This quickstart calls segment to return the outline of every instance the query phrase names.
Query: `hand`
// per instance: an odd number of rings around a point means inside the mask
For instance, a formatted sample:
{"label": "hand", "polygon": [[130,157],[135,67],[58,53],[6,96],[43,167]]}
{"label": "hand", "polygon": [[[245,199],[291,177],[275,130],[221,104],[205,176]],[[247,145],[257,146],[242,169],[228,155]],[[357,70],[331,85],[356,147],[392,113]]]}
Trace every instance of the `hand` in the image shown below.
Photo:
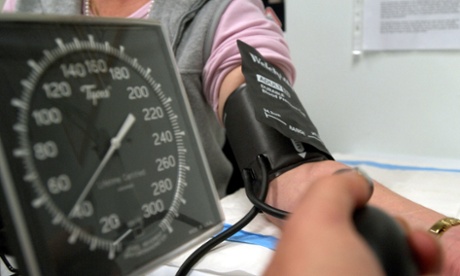
{"label": "hand", "polygon": [[[299,201],[292,214],[285,223],[282,235],[275,254],[266,271],[266,275],[383,275],[382,268],[370,248],[361,236],[356,232],[352,220],[352,214],[356,208],[365,205],[371,195],[370,184],[361,176],[352,170],[345,173],[326,176],[312,182],[307,192],[299,197]],[[409,243],[420,265],[420,272],[425,273],[439,272],[441,250],[434,238],[424,231],[413,231],[407,230]]]}

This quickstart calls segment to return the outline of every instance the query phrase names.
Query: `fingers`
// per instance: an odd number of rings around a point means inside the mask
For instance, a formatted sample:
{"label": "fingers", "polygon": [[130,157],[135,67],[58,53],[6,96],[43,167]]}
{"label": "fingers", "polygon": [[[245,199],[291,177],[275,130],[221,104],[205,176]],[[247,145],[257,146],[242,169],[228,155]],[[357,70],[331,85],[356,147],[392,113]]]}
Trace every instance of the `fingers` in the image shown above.
{"label": "fingers", "polygon": [[408,240],[414,254],[414,256],[419,265],[421,274],[430,274],[439,273],[441,269],[442,265],[442,250],[440,245],[435,238],[425,231],[417,230],[413,230],[408,236]]}
{"label": "fingers", "polygon": [[[339,170],[334,173],[334,175],[344,176],[344,174],[348,173],[349,180],[351,185],[351,189],[356,193],[357,205],[364,205],[369,199],[372,195],[374,188],[374,183],[372,179],[362,170],[358,168],[345,168]],[[358,175],[362,179],[356,179]]]}
{"label": "fingers", "polygon": [[412,251],[414,257],[419,267],[419,273],[422,275],[437,275],[441,271],[443,260],[443,255],[441,246],[434,236],[423,230],[412,230],[406,220],[399,217],[395,218],[402,227],[407,235],[407,239]]}

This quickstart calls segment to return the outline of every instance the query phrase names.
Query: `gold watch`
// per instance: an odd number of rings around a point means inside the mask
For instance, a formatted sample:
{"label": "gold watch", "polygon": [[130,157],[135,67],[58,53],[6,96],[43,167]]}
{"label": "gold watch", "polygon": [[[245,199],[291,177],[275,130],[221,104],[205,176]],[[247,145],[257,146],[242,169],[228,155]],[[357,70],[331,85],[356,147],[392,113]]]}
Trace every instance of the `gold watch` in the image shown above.
{"label": "gold watch", "polygon": [[446,217],[442,219],[441,219],[434,224],[429,230],[429,232],[437,236],[440,236],[450,228],[454,226],[460,225],[460,219],[455,218],[451,217]]}

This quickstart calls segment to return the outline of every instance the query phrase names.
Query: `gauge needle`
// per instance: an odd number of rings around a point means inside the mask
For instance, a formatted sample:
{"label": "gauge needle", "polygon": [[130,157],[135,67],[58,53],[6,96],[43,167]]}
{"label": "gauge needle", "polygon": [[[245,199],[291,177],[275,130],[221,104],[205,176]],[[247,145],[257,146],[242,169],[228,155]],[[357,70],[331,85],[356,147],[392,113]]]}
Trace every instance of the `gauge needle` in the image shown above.
{"label": "gauge needle", "polygon": [[71,217],[75,213],[82,202],[86,197],[92,188],[98,177],[112,156],[115,151],[120,148],[123,139],[130,129],[134,123],[136,119],[134,115],[130,113],[126,118],[123,123],[121,127],[115,137],[110,140],[110,147],[104,156],[103,160],[101,162],[86,185],[86,186],[76,202],[73,206],[68,216]]}
{"label": "gauge needle", "polygon": [[116,246],[128,236],[133,230],[131,229],[129,229],[115,241],[113,243],[114,246]]}

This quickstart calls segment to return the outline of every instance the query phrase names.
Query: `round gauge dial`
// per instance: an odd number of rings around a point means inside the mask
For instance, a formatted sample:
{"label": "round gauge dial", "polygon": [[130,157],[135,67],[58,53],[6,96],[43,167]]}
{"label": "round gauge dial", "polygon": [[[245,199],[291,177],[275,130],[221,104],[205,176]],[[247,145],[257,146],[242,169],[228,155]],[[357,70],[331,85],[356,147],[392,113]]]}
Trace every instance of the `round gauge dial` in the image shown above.
{"label": "round gauge dial", "polygon": [[15,126],[20,144],[14,155],[22,158],[26,173],[25,178],[32,186],[37,195],[31,204],[36,208],[45,208],[53,225],[60,225],[69,234],[68,243],[81,241],[87,244],[91,250],[107,250],[109,259],[113,259],[123,249],[126,254],[143,255],[156,248],[166,236],[173,231],[172,222],[184,202],[183,195],[187,170],[187,150],[182,141],[185,133],[178,121],[178,117],[171,103],[172,99],[165,94],[160,84],[151,77],[150,71],[125,52],[123,47],[113,47],[108,43],[98,43],[90,35],[87,40],[76,39],[67,43],[57,38],[55,48],[44,52],[43,56],[39,61],[29,60],[29,65],[32,69],[28,78],[22,81],[23,91],[21,97],[12,102],[19,110],[18,120]]}
{"label": "round gauge dial", "polygon": [[7,232],[22,275],[137,275],[148,273],[152,268],[169,260],[219,231],[222,226],[222,216],[212,178],[193,117],[169,43],[160,24],[150,20],[138,20],[57,16],[36,16],[6,15],[0,18],[0,75],[0,90],[2,97],[0,104],[0,211],[8,227]]}

